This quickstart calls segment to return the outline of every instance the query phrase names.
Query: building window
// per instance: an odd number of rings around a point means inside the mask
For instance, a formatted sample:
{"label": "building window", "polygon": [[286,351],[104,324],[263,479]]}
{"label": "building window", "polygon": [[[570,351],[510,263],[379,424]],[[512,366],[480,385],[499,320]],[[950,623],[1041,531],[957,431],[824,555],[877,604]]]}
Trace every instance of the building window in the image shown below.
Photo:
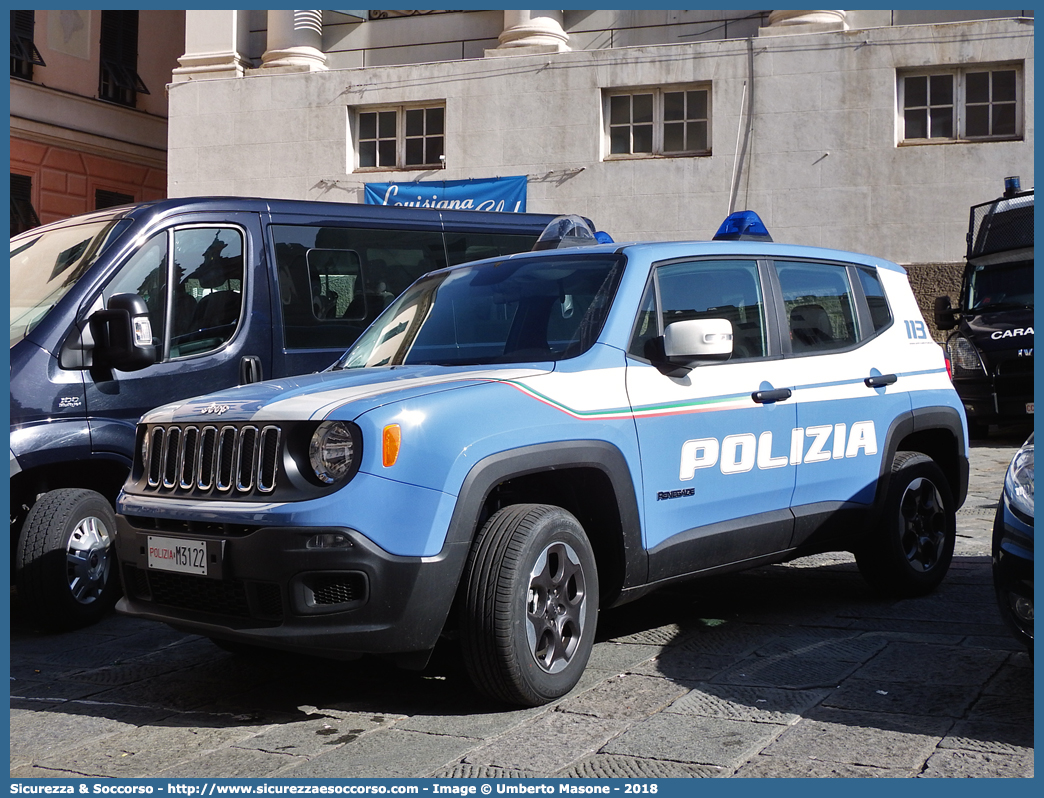
{"label": "building window", "polygon": [[708,87],[687,86],[634,90],[614,90],[607,93],[605,113],[608,157],[617,157],[710,155],[710,92]]}
{"label": "building window", "polygon": [[34,43],[35,11],[13,10],[10,13],[11,37],[11,76],[28,80],[33,78],[33,66],[47,66]]}
{"label": "building window", "polygon": [[11,217],[11,233],[12,237],[40,225],[40,221],[31,201],[32,181],[30,176],[11,173],[10,203]]}
{"label": "building window", "polygon": [[995,67],[980,66],[925,72],[901,74],[898,80],[900,139],[905,142],[1005,139],[1021,137],[1022,109],[1022,74],[1020,68],[1008,65]]}
{"label": "building window", "polygon": [[445,164],[445,106],[433,106],[416,108],[398,107],[361,111],[357,112],[357,144],[358,166],[362,169],[442,168]]}
{"label": "building window", "polygon": [[101,210],[107,208],[133,204],[135,201],[134,196],[114,191],[101,189],[95,189],[95,210]]}
{"label": "building window", "polygon": [[101,11],[101,21],[99,98],[131,107],[135,107],[137,94],[150,94],[137,72],[138,24],[139,11]]}

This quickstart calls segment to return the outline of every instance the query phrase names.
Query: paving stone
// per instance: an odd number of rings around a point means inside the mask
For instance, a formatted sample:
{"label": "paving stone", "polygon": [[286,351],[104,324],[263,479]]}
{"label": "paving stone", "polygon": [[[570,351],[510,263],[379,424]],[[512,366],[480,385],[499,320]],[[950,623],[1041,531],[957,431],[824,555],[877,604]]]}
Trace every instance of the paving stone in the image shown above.
{"label": "paving stone", "polygon": [[656,715],[632,727],[605,745],[601,753],[731,768],[738,766],[766,746],[787,727],[770,724],[744,722],[720,718],[702,718],[695,722],[692,716],[665,712]]}
{"label": "paving stone", "polygon": [[1015,724],[999,722],[989,719],[959,720],[941,741],[939,747],[945,749],[958,749],[988,753],[1017,754],[1025,752],[1032,752],[1034,743],[1033,726],[1025,724]]}
{"label": "paving stone", "polygon": [[795,689],[834,688],[860,667],[860,663],[856,663],[833,659],[821,659],[783,655],[775,657],[749,658],[728,669],[714,678],[712,682],[726,684],[772,686]]}
{"label": "paving stone", "polygon": [[574,761],[597,751],[608,741],[626,729],[629,724],[620,720],[592,717],[565,712],[550,712],[527,721],[509,732],[483,746],[474,749],[463,759],[464,763],[482,766],[486,765],[534,772],[546,775],[562,769]]}
{"label": "paving stone", "polygon": [[916,775],[913,769],[888,768],[822,761],[813,758],[795,759],[772,756],[759,755],[743,766],[733,775],[738,778],[902,778]]}
{"label": "paving stone", "polygon": [[285,767],[295,758],[291,755],[231,746],[217,750],[157,772],[151,775],[155,778],[183,779],[196,778],[262,778],[268,776]]}
{"label": "paving stone", "polygon": [[372,734],[362,735],[356,740],[333,749],[304,763],[294,763],[278,771],[275,775],[297,779],[324,778],[411,778],[426,777],[459,759],[476,744],[471,739],[390,729],[384,729]]}
{"label": "paving stone", "polygon": [[666,711],[672,713],[787,725],[796,722],[803,714],[821,701],[827,693],[823,691],[797,691],[763,687],[749,687],[729,685],[704,684],[690,691],[672,704]]}
{"label": "paving stone", "polygon": [[1032,700],[1032,694],[1028,695],[987,695],[982,697],[974,703],[968,713],[968,720],[994,720],[1003,723],[1032,726],[1034,715]]}
{"label": "paving stone", "polygon": [[622,644],[631,644],[655,646],[666,646],[675,645],[687,639],[688,633],[680,624],[672,624],[655,628],[644,629],[612,638],[611,642]]}
{"label": "paving stone", "polygon": [[953,720],[927,717],[907,716],[817,708],[795,726],[790,727],[763,752],[768,755],[798,761],[814,759],[830,762],[886,768],[919,768],[953,724]]}
{"label": "paving stone", "polygon": [[762,626],[743,623],[724,623],[718,626],[702,630],[694,634],[680,645],[678,652],[715,655],[744,656],[751,654],[759,645],[763,644],[771,630]]}
{"label": "paving stone", "polygon": [[614,778],[637,779],[697,778],[709,778],[720,777],[727,772],[724,768],[689,764],[652,759],[600,754],[596,754],[553,775],[559,778],[598,778],[603,779]]}
{"label": "paving stone", "polygon": [[23,766],[13,767],[10,773],[10,779],[49,778],[58,778],[67,779],[82,775],[68,771],[46,768],[33,765],[21,765]]}
{"label": "paving stone", "polygon": [[237,747],[311,758],[327,752],[332,748],[352,742],[364,734],[390,725],[388,722],[377,722],[371,714],[351,713],[345,717],[339,718],[319,717],[303,721],[270,725],[260,733],[237,743]]}
{"label": "paving stone", "polygon": [[72,680],[40,681],[12,678],[10,682],[11,699],[16,700],[22,698],[44,699],[57,702],[83,698],[104,691],[104,687],[93,683]]}
{"label": "paving stone", "polygon": [[565,701],[559,702],[557,709],[561,711],[612,719],[641,719],[665,708],[673,701],[687,692],[687,688],[667,679],[628,674],[620,674],[604,681],[597,686]]}
{"label": "paving stone", "polygon": [[942,750],[932,755],[928,760],[926,768],[919,776],[924,777],[966,778],[970,777],[987,778],[1032,778],[1034,774],[1033,752],[1023,752],[1012,754],[951,750]]}
{"label": "paving stone", "polygon": [[916,708],[917,714],[958,718],[962,717],[978,696],[978,688],[974,686],[923,684],[910,685],[905,683],[870,681],[853,678],[847,680],[824,699],[823,705],[834,708],[860,711],[911,714],[911,708]]}
{"label": "paving stone", "polygon": [[857,678],[868,681],[893,682],[908,682],[914,673],[918,680],[929,684],[976,685],[984,683],[998,671],[1007,656],[1002,652],[988,651],[923,644],[891,643],[878,655],[858,671]]}
{"label": "paving stone", "polygon": [[995,625],[970,624],[957,620],[949,622],[938,620],[927,623],[923,620],[905,619],[854,618],[850,628],[856,630],[873,632],[878,634],[901,633],[918,636],[928,634],[953,638],[965,639],[969,636],[988,636],[997,630]]}
{"label": "paving stone", "polygon": [[218,699],[227,697],[230,692],[242,692],[234,682],[224,683],[210,683],[177,674],[171,674],[159,679],[140,681],[118,686],[93,696],[95,700],[113,703],[149,707],[165,708],[171,711],[181,711],[201,708]]}
{"label": "paving stone", "polygon": [[247,728],[175,727],[152,726],[145,728],[135,729],[91,741],[85,745],[40,759],[37,764],[44,767],[65,769],[91,776],[133,778],[146,777],[184,762],[196,759],[231,742],[251,735],[254,730]]}
{"label": "paving stone", "polygon": [[864,662],[886,646],[886,642],[877,637],[870,635],[855,636],[853,632],[840,632],[827,637],[805,634],[778,638],[757,649],[754,654],[762,657],[788,655],[794,657],[818,659],[834,659],[846,662]]}
{"label": "paving stone", "polygon": [[101,706],[74,702],[68,702],[45,712],[12,712],[10,720],[10,753],[12,762],[39,762],[51,756],[77,747],[82,744],[135,731],[141,724],[160,721],[168,712],[132,707]]}
{"label": "paving stone", "polygon": [[735,663],[738,657],[729,655],[702,654],[684,650],[684,645],[666,650],[657,657],[631,668],[630,672],[635,674],[664,677],[682,684],[691,684],[708,681]]}
{"label": "paving stone", "polygon": [[[1032,706],[1032,699],[1034,692],[1034,668],[1019,664],[1020,659],[1010,659],[987,683],[983,689],[983,693],[989,695],[1015,695],[1024,697],[1028,705]],[[1029,664],[1029,658],[1025,657],[1025,662]]]}
{"label": "paving stone", "polygon": [[518,770],[489,766],[477,766],[460,763],[456,763],[439,770],[432,774],[432,778],[438,779],[447,778],[471,778],[494,779],[525,779],[538,778],[539,774]]}
{"label": "paving stone", "polygon": [[465,737],[483,741],[499,736],[526,720],[549,711],[547,707],[541,707],[526,709],[510,709],[492,713],[486,709],[469,710],[465,702],[454,707],[440,707],[439,712],[431,711],[404,718],[396,723],[397,729]]}
{"label": "paving stone", "polygon": [[628,669],[653,658],[661,652],[662,647],[658,645],[626,644],[615,641],[595,644],[587,667],[617,673]]}

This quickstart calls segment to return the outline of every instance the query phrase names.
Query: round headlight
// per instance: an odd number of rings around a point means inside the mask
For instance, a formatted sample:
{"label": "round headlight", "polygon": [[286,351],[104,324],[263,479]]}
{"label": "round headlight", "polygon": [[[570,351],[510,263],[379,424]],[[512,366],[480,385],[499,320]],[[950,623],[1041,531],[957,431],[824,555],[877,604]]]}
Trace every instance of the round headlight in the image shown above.
{"label": "round headlight", "polygon": [[309,462],[317,478],[327,484],[332,484],[344,478],[351,471],[355,455],[354,440],[350,427],[346,423],[338,421],[329,421],[321,423],[312,436],[309,446]]}
{"label": "round headlight", "polygon": [[984,368],[978,353],[970,341],[962,336],[954,336],[947,343],[947,352],[952,365],[955,371],[976,372],[983,372]]}
{"label": "round headlight", "polygon": [[1004,489],[1006,497],[1012,507],[1031,519],[1034,517],[1034,446],[1032,438],[1020,449],[1013,459],[1006,474]]}

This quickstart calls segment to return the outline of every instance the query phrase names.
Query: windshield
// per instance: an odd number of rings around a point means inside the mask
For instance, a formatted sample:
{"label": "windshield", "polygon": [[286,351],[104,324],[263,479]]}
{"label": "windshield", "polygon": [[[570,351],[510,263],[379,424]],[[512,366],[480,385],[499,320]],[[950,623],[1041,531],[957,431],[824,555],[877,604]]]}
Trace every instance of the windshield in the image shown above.
{"label": "windshield", "polygon": [[41,231],[29,231],[11,240],[10,261],[10,345],[14,346],[32,330],[90,267],[107,247],[131,221],[103,219],[80,224],[74,224]]}
{"label": "windshield", "polygon": [[1020,261],[1018,262],[975,267],[969,276],[967,305],[969,310],[984,312],[1014,308],[1033,308],[1033,261]]}
{"label": "windshield", "polygon": [[573,253],[541,258],[523,258],[490,262],[434,274],[418,281],[384,311],[336,365],[334,369],[407,364],[459,365],[553,361],[576,356],[590,347],[600,333],[623,266],[623,258],[609,254],[585,255]]}

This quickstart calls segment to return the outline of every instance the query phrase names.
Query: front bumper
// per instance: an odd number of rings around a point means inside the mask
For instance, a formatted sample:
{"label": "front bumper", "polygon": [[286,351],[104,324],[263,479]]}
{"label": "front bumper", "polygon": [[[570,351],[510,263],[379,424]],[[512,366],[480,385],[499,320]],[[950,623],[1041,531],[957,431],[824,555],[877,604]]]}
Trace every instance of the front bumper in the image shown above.
{"label": "front bumper", "polygon": [[[151,528],[151,519],[118,515],[116,543],[125,594],[117,609],[127,615],[161,621],[184,631],[220,639],[323,656],[348,657],[366,653],[403,654],[428,651],[433,648],[447,619],[467,553],[467,545],[449,544],[435,557],[407,557],[390,555],[354,529],[327,527],[236,527],[216,525],[180,531]],[[148,568],[149,536],[205,542],[211,561],[208,577]],[[320,548],[308,545],[321,536],[340,545]]]}
{"label": "front bumper", "polygon": [[999,609],[1004,620],[1018,640],[1031,650],[1033,646],[1033,528],[1011,512],[1003,497],[995,518],[993,538],[993,571],[994,585]]}
{"label": "front bumper", "polygon": [[964,406],[967,417],[971,420],[982,424],[1032,421],[1033,414],[1030,410],[1034,402],[1032,358],[1025,361],[1010,361],[1000,364],[1004,372],[991,375],[983,374],[977,377],[955,376],[953,384]]}

